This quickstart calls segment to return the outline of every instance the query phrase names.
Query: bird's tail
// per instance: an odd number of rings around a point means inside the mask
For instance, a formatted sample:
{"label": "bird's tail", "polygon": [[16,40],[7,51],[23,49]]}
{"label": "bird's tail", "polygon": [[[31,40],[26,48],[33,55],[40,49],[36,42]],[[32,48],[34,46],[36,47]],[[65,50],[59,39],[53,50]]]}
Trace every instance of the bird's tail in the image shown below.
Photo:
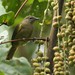
{"label": "bird's tail", "polygon": [[12,46],[7,55],[6,60],[8,60],[12,59],[13,56],[17,48],[17,46]]}

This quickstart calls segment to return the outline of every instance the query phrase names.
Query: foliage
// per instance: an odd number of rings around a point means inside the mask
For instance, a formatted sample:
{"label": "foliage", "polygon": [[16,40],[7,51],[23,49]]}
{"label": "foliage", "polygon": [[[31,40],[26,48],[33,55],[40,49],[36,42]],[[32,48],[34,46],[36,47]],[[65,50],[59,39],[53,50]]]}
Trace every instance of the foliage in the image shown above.
{"label": "foliage", "polygon": [[0,75],[2,75],[2,74],[5,75],[32,75],[32,70],[30,65],[28,61],[26,61],[28,60],[22,57],[21,58],[17,59],[19,58],[14,58],[13,60],[7,61],[9,60],[4,60],[1,62],[0,63],[0,73],[1,73]]}
{"label": "foliage", "polygon": [[[56,27],[58,24],[58,31],[57,38],[58,36],[57,42],[58,42],[56,47],[53,48],[57,51],[55,51],[55,56],[53,60],[54,62],[54,73],[57,75],[59,74],[59,72],[63,75],[63,71],[64,69],[66,74],[67,71],[66,69],[68,68],[68,71],[69,73],[70,71],[70,75],[74,75],[75,67],[72,66],[75,66],[75,57],[74,53],[75,53],[73,49],[75,49],[75,37],[74,40],[70,38],[72,37],[70,36],[75,36],[75,32],[74,28],[75,26],[72,27],[70,23],[71,23],[72,20],[75,23],[75,6],[72,5],[73,1],[72,3],[71,0],[66,0],[64,1],[69,3],[66,3],[67,7],[65,8],[64,9],[68,9],[69,10],[64,10],[67,12],[65,13],[63,9],[63,12],[63,16],[62,21],[63,25],[61,27],[60,18],[61,20],[61,16],[57,16],[53,17],[53,11],[57,9],[57,6],[56,8],[53,6],[57,5],[58,1],[55,5],[55,3],[53,3],[53,0],[28,0],[28,1],[22,9],[16,18],[15,19],[15,15],[18,10],[22,4],[23,4],[24,0],[0,0],[0,43],[3,42],[10,40],[11,40],[12,34],[16,25],[18,25],[23,19],[25,17],[28,15],[33,15],[40,18],[40,21],[35,23],[34,27],[34,31],[33,32],[32,37],[45,37],[49,36],[51,27],[52,19],[58,20],[56,21],[58,22],[53,22],[53,26]],[[15,56],[12,60],[5,60],[8,52],[11,46],[11,43],[0,44],[0,75],[32,75],[32,71],[33,71],[31,66],[29,62],[30,62],[30,58],[31,59],[34,52],[37,48],[37,44],[35,44],[32,40],[30,43],[29,41],[26,45],[19,47],[20,48],[16,51]],[[48,67],[50,66],[50,63],[45,61],[48,60],[46,56],[44,58],[44,54],[41,53],[39,49],[37,53],[36,52],[36,57],[32,64],[33,64],[34,68],[34,69],[38,70],[38,67],[39,67],[40,70],[42,67],[42,66],[47,69],[45,69],[45,74],[48,73],[50,73],[50,71]],[[65,64],[62,66],[60,66],[60,65],[59,63],[58,65],[59,59],[61,64]],[[72,7],[70,8],[69,2],[71,2]],[[72,12],[69,12],[73,6],[74,8],[73,10],[72,8]],[[39,42],[39,43],[44,44],[43,42]],[[63,49],[61,45],[65,46],[64,47]],[[66,28],[64,28],[64,25],[66,25]],[[36,64],[40,64],[40,66],[36,66],[38,65]],[[64,66],[65,67],[62,71],[63,66]],[[41,51],[44,49],[42,47]],[[43,30],[41,30],[42,28],[43,25]],[[68,43],[68,48],[67,45],[67,41]],[[44,72],[40,73],[42,74],[43,73],[44,75]],[[66,16],[66,17],[64,16],[65,14]],[[42,32],[42,33],[39,32],[43,31]],[[42,56],[39,55],[42,54]],[[68,62],[65,61],[69,60],[68,61]],[[57,70],[58,68],[59,70],[59,71]],[[65,19],[66,21],[63,20]],[[74,44],[71,43],[73,42]],[[48,2],[50,1],[50,3]],[[54,40],[56,40],[55,38]],[[69,43],[68,41],[69,39]],[[44,46],[43,44],[42,46]],[[66,50],[67,48],[67,52]],[[68,63],[69,61],[69,65]],[[60,71],[61,69],[61,73]],[[37,74],[36,72],[35,74]],[[71,37],[68,37],[69,36]],[[71,56],[72,55],[74,56]],[[24,57],[21,57],[22,56]]]}

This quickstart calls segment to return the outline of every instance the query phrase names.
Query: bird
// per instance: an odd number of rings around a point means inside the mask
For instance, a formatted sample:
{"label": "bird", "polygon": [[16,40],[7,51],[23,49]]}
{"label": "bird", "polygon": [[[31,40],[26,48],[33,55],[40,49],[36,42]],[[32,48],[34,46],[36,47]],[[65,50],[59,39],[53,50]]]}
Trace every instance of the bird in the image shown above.
{"label": "bird", "polygon": [[[26,16],[22,22],[18,25],[15,27],[14,32],[13,30],[12,40],[16,39],[29,38],[31,37],[33,30],[33,23],[37,20],[38,20],[40,19],[34,16]],[[13,59],[12,58],[16,50],[20,43],[21,45],[22,43],[23,42],[27,43],[26,42],[28,41],[26,40],[27,41],[22,41],[12,42],[11,43],[12,46],[8,52],[6,59],[7,60]]]}

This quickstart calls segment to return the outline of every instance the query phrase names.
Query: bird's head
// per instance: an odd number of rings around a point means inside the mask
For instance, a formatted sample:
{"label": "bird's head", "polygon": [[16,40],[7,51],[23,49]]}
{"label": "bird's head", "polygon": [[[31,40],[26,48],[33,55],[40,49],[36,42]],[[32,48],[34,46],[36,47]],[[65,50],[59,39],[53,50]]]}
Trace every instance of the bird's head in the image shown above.
{"label": "bird's head", "polygon": [[28,16],[24,19],[31,23],[33,23],[37,20],[39,20],[39,18],[32,16]]}

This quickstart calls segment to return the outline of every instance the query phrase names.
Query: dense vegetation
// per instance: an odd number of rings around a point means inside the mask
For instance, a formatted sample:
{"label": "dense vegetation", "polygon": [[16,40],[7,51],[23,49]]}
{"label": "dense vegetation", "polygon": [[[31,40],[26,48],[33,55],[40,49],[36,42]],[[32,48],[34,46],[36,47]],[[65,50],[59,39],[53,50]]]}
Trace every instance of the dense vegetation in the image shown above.
{"label": "dense vegetation", "polygon": [[[74,72],[75,74],[75,1],[73,0],[0,0],[0,75],[53,75],[51,74],[58,75],[75,75]],[[32,35],[31,38],[30,42],[24,44],[23,46],[21,45],[14,55],[12,60],[6,60],[6,58],[7,54],[10,49],[11,45],[11,39],[15,26],[19,24],[26,16],[31,15],[32,15],[37,17],[40,18],[39,22],[36,22],[34,25],[34,30]],[[42,40],[37,40],[40,39]],[[15,42],[17,42],[16,40]],[[35,37],[37,38],[34,38]]]}

